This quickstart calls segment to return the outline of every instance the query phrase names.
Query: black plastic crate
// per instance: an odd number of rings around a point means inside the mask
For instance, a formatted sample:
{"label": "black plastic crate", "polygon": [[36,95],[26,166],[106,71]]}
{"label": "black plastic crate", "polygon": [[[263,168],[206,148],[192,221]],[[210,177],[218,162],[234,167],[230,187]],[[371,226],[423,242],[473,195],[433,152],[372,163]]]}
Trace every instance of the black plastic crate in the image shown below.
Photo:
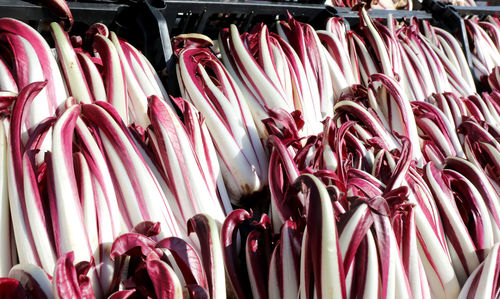
{"label": "black plastic crate", "polygon": [[[76,22],[85,23],[90,25],[99,22],[109,25],[120,10],[127,6],[127,5],[110,3],[101,3],[97,4],[93,3],[77,2],[68,2],[68,6],[69,6]],[[58,21],[58,18],[51,13],[48,9],[35,4],[18,0],[0,0],[0,17],[9,17],[27,21],[44,21],[42,22]]]}
{"label": "black plastic crate", "polygon": [[[476,15],[481,17],[482,16],[492,15],[500,13],[500,0],[494,2],[495,7],[490,5],[486,6],[478,6],[474,7],[466,6],[450,6],[450,9],[453,9],[461,16]],[[491,4],[493,3],[488,3]]]}

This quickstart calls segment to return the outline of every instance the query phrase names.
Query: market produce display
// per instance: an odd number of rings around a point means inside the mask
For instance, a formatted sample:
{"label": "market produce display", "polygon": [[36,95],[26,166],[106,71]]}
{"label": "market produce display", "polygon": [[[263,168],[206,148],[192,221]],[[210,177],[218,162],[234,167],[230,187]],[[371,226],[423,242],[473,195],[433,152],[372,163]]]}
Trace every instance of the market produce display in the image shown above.
{"label": "market produce display", "polygon": [[[60,24],[50,24],[52,40],[48,42],[35,30],[19,20],[0,18],[0,278],[0,294],[6,298],[481,298],[496,298],[499,293],[500,183],[500,18],[466,20],[474,56],[473,74],[458,41],[447,31],[415,18],[403,23],[389,18],[386,26],[360,9],[360,27],[349,31],[340,18],[330,18],[322,31],[290,17],[277,23],[275,32],[262,23],[245,33],[235,26],[223,28],[217,41],[196,33],[173,37],[176,77],[181,97],[170,97],[153,67],[142,53],[102,24],[93,24],[83,36],[70,36]],[[477,93],[473,75],[479,76],[489,91]]]}

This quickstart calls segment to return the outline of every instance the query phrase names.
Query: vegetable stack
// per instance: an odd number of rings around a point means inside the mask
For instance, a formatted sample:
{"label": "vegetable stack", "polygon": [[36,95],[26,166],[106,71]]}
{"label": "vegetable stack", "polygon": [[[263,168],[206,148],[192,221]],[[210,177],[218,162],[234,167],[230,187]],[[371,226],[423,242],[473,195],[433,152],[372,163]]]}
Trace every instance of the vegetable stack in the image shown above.
{"label": "vegetable stack", "polygon": [[[500,96],[496,60],[500,60],[497,18],[467,24],[474,46],[474,75],[469,68],[458,41],[446,31],[415,19],[405,22],[389,19],[386,26],[373,19],[361,8],[359,30],[348,31],[340,19],[331,18],[322,31],[291,18],[278,22],[275,33],[262,23],[245,33],[232,26],[222,30],[216,42],[199,33],[179,35],[172,40],[176,59],[176,77],[182,97],[169,97],[151,64],[138,50],[99,23],[89,28],[84,37],[69,36],[59,24],[51,24],[55,52],[37,32],[24,23],[11,19],[0,19],[0,164],[0,276],[0,294],[12,298],[444,298],[495,298],[500,291],[498,282],[500,229]],[[489,92],[477,93],[473,77],[479,75]]]}

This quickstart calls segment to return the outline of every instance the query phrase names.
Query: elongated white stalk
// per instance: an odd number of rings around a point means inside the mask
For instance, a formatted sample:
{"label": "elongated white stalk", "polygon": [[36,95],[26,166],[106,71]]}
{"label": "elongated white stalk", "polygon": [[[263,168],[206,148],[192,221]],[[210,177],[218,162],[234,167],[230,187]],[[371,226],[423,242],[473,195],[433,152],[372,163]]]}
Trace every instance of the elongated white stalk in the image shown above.
{"label": "elongated white stalk", "polygon": [[70,94],[76,99],[77,103],[91,103],[93,100],[79,62],[74,50],[69,40],[67,33],[65,33],[60,25],[56,23],[51,23],[51,31],[55,42],[59,60],[66,79],[66,83]]}
{"label": "elongated white stalk", "polygon": [[13,253],[11,249],[11,224],[9,206],[7,174],[8,142],[8,119],[2,119],[0,122],[0,239],[4,240],[0,248],[0,276],[5,277],[13,265]]}
{"label": "elongated white stalk", "polygon": [[69,108],[63,113],[54,126],[52,151],[51,158],[54,193],[56,203],[57,215],[57,223],[56,227],[59,239],[57,240],[59,252],[62,254],[73,251],[77,261],[88,261],[92,255],[91,249],[87,233],[84,224],[84,220],[74,172],[73,163],[72,146],[71,141],[78,114],[80,110],[79,106],[75,106]]}
{"label": "elongated white stalk", "polygon": [[130,104],[129,110],[131,111],[131,116],[134,122],[144,128],[146,128],[150,123],[147,117],[147,96],[141,87],[140,82],[136,79],[141,73],[136,74],[131,66],[124,53],[122,46],[115,33],[111,31],[110,38],[118,54],[123,68],[123,72],[126,80],[127,89],[130,100],[129,104]]}
{"label": "elongated white stalk", "polygon": [[124,72],[120,58],[116,49],[112,42],[107,38],[99,34],[95,34],[93,41],[93,47],[99,54],[102,60],[104,69],[104,80],[107,97],[108,102],[112,104],[117,111],[124,122],[128,124],[129,122],[128,98],[126,86],[126,81]]}

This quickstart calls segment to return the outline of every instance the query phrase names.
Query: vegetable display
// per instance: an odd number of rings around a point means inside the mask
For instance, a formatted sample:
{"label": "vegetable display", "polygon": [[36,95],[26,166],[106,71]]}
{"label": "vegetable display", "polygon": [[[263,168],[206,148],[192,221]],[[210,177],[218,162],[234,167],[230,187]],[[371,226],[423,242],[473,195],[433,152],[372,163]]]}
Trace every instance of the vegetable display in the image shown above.
{"label": "vegetable display", "polygon": [[[84,37],[70,36],[59,23],[50,24],[54,51],[39,33],[23,22],[7,18],[0,19],[0,271],[0,297],[13,298],[391,298],[495,298],[499,294],[500,194],[500,27],[499,17],[465,21],[472,43],[474,68],[472,73],[458,41],[447,31],[417,19],[400,22],[389,17],[386,25],[370,18],[362,7],[359,28],[349,31],[340,19],[331,17],[322,31],[290,17],[277,23],[275,32],[262,23],[243,33],[235,25],[223,29],[216,41],[198,33],[184,34],[172,38],[177,72],[168,79],[177,81],[182,97],[169,96],[152,65],[142,53],[102,24],[91,25]],[[478,92],[474,78],[479,77],[487,91]]]}

